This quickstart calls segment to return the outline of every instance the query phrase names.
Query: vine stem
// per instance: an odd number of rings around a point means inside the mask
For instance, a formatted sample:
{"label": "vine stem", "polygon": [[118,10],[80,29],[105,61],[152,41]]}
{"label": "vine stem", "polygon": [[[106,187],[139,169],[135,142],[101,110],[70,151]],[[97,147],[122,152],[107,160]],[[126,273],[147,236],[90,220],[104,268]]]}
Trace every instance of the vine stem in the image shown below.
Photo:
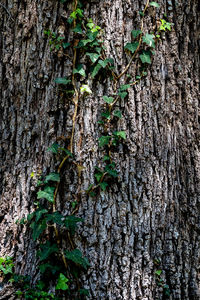
{"label": "vine stem", "polygon": [[140,27],[141,32],[138,46],[131,58],[128,64],[125,68],[120,74],[119,76],[118,74],[117,80],[119,80],[128,70],[132,62],[136,56],[140,49],[140,48],[142,41],[142,34],[144,23],[144,15],[149,5],[149,0],[147,0],[143,13],[143,16],[141,22],[141,29]]}

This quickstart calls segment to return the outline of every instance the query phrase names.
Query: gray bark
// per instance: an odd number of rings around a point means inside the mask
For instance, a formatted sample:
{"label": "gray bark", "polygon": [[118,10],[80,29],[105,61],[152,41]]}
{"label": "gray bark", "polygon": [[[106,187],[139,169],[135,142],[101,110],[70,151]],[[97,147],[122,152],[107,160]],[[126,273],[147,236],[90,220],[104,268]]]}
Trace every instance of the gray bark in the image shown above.
{"label": "gray bark", "polygon": [[[156,11],[156,19],[161,18],[165,12],[174,25],[171,32],[164,35],[157,46],[155,55],[147,77],[129,91],[129,98],[120,103],[124,118],[118,124],[118,129],[127,131],[127,140],[114,155],[119,173],[119,180],[105,193],[103,192],[95,199],[80,194],[78,216],[84,217],[84,223],[79,229],[80,238],[76,239],[76,245],[80,247],[92,265],[87,275],[83,274],[83,285],[90,290],[90,299],[140,299],[145,300],[166,299],[161,288],[156,285],[156,259],[160,259],[163,281],[170,286],[171,294],[170,299],[192,300],[200,299],[199,245],[200,241],[199,196],[200,168],[198,108],[199,86],[199,5],[197,0],[168,1],[162,0],[160,10]],[[16,0],[1,1],[0,10],[0,179],[0,256],[10,255],[15,257],[16,270],[24,274],[29,274],[34,278],[38,276],[36,269],[35,246],[26,227],[21,228],[14,223],[32,211],[35,198],[35,182],[30,176],[31,172],[54,170],[55,162],[46,150],[51,144],[62,136],[69,138],[72,128],[73,104],[59,92],[54,82],[55,77],[70,75],[72,66],[70,60],[61,54],[56,55],[49,51],[48,39],[44,37],[44,30],[49,28],[54,31],[61,30],[66,21],[62,5],[58,1]],[[79,179],[74,166],[66,166],[65,177],[59,199],[60,210],[65,213],[69,212],[70,203],[78,192],[87,188],[90,183],[94,183],[94,169],[103,155],[102,151],[98,146],[98,137],[102,136],[98,122],[103,105],[102,96],[112,94],[111,82],[106,79],[92,83],[93,94],[80,102],[75,132],[74,152],[77,162],[85,167]],[[144,9],[145,1],[115,0],[86,2],[88,16],[104,29],[106,51],[108,55],[114,58],[118,71],[123,70],[128,61],[128,56],[124,53],[123,46],[130,41],[131,30],[138,28],[140,22],[136,11]],[[155,25],[151,13],[146,19],[144,31],[151,31]],[[6,299],[6,286],[2,286],[1,299]],[[134,63],[129,72],[132,77],[135,73]],[[13,293],[10,289],[10,300]]]}

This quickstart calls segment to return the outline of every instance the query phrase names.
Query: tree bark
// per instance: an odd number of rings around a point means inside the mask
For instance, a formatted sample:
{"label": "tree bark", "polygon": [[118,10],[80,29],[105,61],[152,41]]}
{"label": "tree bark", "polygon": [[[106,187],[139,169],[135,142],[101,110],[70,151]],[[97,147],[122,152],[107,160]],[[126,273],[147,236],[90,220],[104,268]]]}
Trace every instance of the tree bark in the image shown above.
{"label": "tree bark", "polygon": [[[123,113],[123,118],[118,124],[118,130],[126,131],[127,139],[114,154],[119,176],[117,183],[113,184],[106,192],[102,192],[94,199],[79,192],[88,188],[89,184],[95,182],[94,171],[104,153],[98,146],[98,139],[102,134],[98,122],[104,103],[101,97],[113,93],[111,80],[104,78],[91,82],[92,94],[79,103],[73,148],[76,162],[84,168],[79,177],[75,166],[67,165],[64,174],[64,182],[59,193],[59,209],[64,213],[69,213],[71,203],[79,194],[78,216],[84,218],[84,223],[79,228],[80,237],[75,239],[76,245],[81,248],[91,265],[87,274],[83,274],[82,279],[84,286],[90,290],[89,299],[139,299],[144,300],[167,299],[162,287],[157,286],[155,270],[161,269],[164,284],[168,285],[171,293],[169,299],[191,300],[200,299],[200,278],[199,263],[200,225],[199,216],[200,200],[199,195],[200,179],[199,126],[198,120],[199,74],[199,4],[197,0],[168,1],[159,0],[160,9],[156,10],[152,8],[146,19],[144,31],[150,33],[157,24],[152,20],[159,20],[166,12],[169,22],[173,22],[172,31],[163,35],[156,47],[156,53],[146,77],[128,91],[128,99],[120,102],[119,106]],[[55,161],[46,150],[55,141],[65,138],[68,143],[72,128],[72,121],[74,106],[58,89],[54,82],[54,78],[70,75],[72,67],[71,60],[60,52],[56,54],[50,51],[48,41],[44,34],[45,29],[61,32],[72,9],[71,2],[64,5],[68,7],[66,14],[63,5],[59,1],[15,0],[1,1],[0,6],[0,116],[0,220],[1,224],[0,239],[0,256],[14,256],[17,273],[30,274],[34,281],[39,276],[36,267],[36,246],[27,227],[18,226],[15,222],[32,211],[36,197],[35,180],[30,177],[31,172],[40,173],[54,171]],[[107,55],[113,57],[118,72],[122,71],[129,60],[128,55],[124,51],[124,45],[131,40],[131,30],[140,28],[138,11],[144,9],[145,1],[115,0],[85,2],[86,16],[91,18],[104,29],[104,37]],[[0,299],[12,299],[13,291],[7,297],[8,289],[2,283]],[[134,78],[136,68],[133,63],[128,73]]]}

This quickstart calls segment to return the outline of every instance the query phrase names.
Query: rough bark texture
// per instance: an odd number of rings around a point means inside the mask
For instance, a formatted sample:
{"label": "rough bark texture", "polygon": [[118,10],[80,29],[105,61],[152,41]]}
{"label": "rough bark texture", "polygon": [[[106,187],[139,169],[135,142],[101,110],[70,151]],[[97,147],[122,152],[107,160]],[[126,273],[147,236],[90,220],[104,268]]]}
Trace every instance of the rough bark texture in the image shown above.
{"label": "rough bark texture", "polygon": [[[90,299],[139,299],[146,300],[165,299],[163,292],[155,283],[155,259],[160,259],[163,279],[170,287],[172,299],[189,300],[200,299],[200,281],[199,260],[200,228],[199,209],[200,167],[198,109],[199,81],[199,5],[197,0],[159,0],[161,7],[156,13],[157,20],[165,13],[174,24],[172,32],[163,36],[159,44],[147,77],[129,91],[128,99],[120,103],[124,117],[119,124],[119,130],[126,130],[128,138],[115,154],[120,180],[107,191],[95,199],[81,196],[78,215],[84,218],[84,225],[79,229],[81,237],[76,242],[92,264],[87,275],[83,275],[84,286],[90,290]],[[72,127],[73,104],[59,94],[54,82],[55,77],[71,74],[71,62],[65,57],[50,52],[48,42],[44,35],[44,29],[61,30],[66,21],[62,5],[57,1],[23,0],[2,0],[0,6],[0,202],[0,256],[14,255],[17,270],[34,277],[38,275],[35,269],[35,246],[27,229],[20,227],[14,223],[31,211],[35,200],[35,181],[29,177],[31,172],[46,172],[51,164],[53,170],[55,165],[50,154],[45,150],[60,136],[69,137]],[[78,191],[86,189],[90,183],[94,182],[94,169],[103,153],[98,147],[98,138],[101,134],[100,128],[97,122],[102,108],[102,96],[112,92],[110,80],[102,79],[92,85],[93,94],[80,102],[75,130],[74,150],[76,161],[85,167],[80,179],[73,166],[67,166],[65,173],[65,181],[59,196],[60,208],[67,213],[70,203]],[[115,60],[118,70],[122,70],[129,59],[123,49],[125,43],[130,41],[130,31],[139,27],[139,19],[137,11],[144,8],[145,2],[137,0],[107,0],[86,2],[87,14],[105,30],[105,38],[106,52]],[[0,299],[10,299],[14,292],[2,285]],[[145,31],[153,30],[153,9],[145,21]],[[134,64],[128,73],[134,75]]]}

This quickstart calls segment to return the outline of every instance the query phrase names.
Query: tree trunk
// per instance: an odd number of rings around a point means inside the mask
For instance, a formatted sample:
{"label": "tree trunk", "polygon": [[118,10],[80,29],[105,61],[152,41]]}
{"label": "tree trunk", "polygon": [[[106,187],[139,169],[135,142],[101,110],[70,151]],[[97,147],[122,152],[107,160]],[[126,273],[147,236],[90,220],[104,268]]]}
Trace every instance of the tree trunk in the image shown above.
{"label": "tree trunk", "polygon": [[[75,243],[89,260],[91,267],[82,276],[83,285],[90,291],[89,299],[143,300],[168,299],[193,300],[200,299],[199,245],[200,241],[199,200],[200,169],[198,107],[199,85],[199,5],[197,0],[168,1],[159,0],[160,9],[150,8],[144,23],[144,31],[150,33],[156,27],[159,20],[166,13],[168,21],[173,23],[172,31],[162,35],[156,46],[156,53],[148,70],[148,75],[128,90],[128,98],[120,101],[117,105],[121,109],[123,117],[114,129],[126,131],[126,139],[112,155],[118,170],[118,178],[106,191],[102,191],[94,198],[82,193],[91,183],[95,184],[95,166],[100,167],[104,151],[98,147],[98,139],[102,134],[102,130],[98,123],[104,104],[101,96],[113,94],[112,81],[102,77],[89,82],[92,94],[80,99],[75,127],[73,150],[76,163],[84,168],[81,172],[77,172],[75,165],[67,164],[59,193],[58,208],[65,214],[69,213],[73,201],[78,200],[78,212],[75,214],[85,220],[78,230],[79,235],[75,235]],[[30,176],[32,172],[46,174],[50,171],[54,171],[57,163],[46,149],[55,141],[64,141],[68,146],[72,128],[72,120],[74,112],[74,104],[59,89],[53,80],[71,74],[72,66],[70,58],[65,56],[62,51],[50,51],[49,40],[44,35],[44,30],[49,30],[72,35],[65,30],[66,19],[72,11],[72,2],[63,4],[58,1],[16,0],[2,0],[0,4],[0,75],[1,102],[0,107],[0,219],[1,224],[0,239],[0,256],[15,256],[15,268],[18,273],[31,275],[33,282],[40,276],[37,267],[36,246],[32,239],[30,230],[25,226],[17,225],[16,221],[24,217],[33,210],[36,197],[36,179]],[[118,74],[124,69],[130,56],[124,50],[124,45],[131,40],[131,31],[140,27],[140,17],[138,12],[144,9],[146,1],[115,0],[95,1],[84,1],[86,17],[94,19],[94,23],[104,28],[105,53],[114,59]],[[14,292],[4,281],[1,285],[1,299],[15,299]],[[134,62],[128,72],[134,79],[136,69]],[[170,289],[170,296],[165,292]],[[120,82],[124,83],[123,76]]]}

